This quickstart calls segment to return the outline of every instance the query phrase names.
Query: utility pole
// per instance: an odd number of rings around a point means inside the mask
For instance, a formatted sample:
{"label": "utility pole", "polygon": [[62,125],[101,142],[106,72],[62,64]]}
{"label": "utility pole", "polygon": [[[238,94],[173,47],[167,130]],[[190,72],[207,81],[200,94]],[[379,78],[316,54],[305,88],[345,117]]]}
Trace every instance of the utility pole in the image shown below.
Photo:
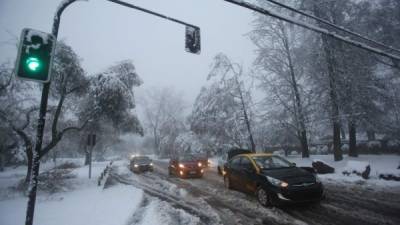
{"label": "utility pole", "polygon": [[[45,123],[45,119],[47,108],[49,91],[51,82],[49,82],[43,84],[41,99],[37,130],[35,148],[33,152],[33,165],[29,191],[25,225],[32,225],[33,221],[35,206],[39,173],[41,153]],[[191,53],[198,54],[200,53],[200,28],[196,26],[170,17],[127,3],[117,0],[106,0],[127,7],[142,11],[168,20],[186,26],[186,50]],[[78,0],[64,0],[59,6],[53,20],[52,33],[55,43],[57,40],[58,32],[62,13],[67,7]]]}

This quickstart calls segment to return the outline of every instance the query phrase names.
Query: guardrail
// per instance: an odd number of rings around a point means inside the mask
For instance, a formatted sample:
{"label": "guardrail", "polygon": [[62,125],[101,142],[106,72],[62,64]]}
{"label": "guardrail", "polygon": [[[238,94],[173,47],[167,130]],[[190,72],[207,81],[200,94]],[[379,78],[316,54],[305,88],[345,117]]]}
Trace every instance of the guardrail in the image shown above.
{"label": "guardrail", "polygon": [[98,179],[98,186],[101,186],[101,184],[103,180],[105,181],[108,179],[106,178],[110,170],[113,163],[113,161],[110,161],[110,162],[105,168],[102,172],[99,178]]}

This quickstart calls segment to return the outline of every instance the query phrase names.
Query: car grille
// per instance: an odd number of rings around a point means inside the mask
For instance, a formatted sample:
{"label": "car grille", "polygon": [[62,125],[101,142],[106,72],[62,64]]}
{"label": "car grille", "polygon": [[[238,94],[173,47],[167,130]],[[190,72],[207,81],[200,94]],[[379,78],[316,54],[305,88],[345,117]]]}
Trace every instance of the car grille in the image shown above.
{"label": "car grille", "polygon": [[293,185],[291,186],[295,188],[287,191],[288,192],[283,193],[282,192],[283,196],[294,201],[304,201],[313,200],[317,199],[321,197],[323,191],[321,186],[307,183],[304,183],[309,186],[297,186],[297,187]]}
{"label": "car grille", "polygon": [[195,165],[185,165],[186,168],[191,169],[197,169],[197,166]]}

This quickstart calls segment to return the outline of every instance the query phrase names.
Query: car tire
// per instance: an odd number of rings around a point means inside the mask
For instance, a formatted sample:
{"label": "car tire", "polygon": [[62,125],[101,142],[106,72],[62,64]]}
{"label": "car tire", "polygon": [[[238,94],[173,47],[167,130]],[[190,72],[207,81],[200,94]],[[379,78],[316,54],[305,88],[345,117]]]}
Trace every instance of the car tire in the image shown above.
{"label": "car tire", "polygon": [[256,192],[256,196],[258,201],[261,205],[266,207],[271,205],[271,203],[270,196],[266,190],[265,192],[265,189],[261,187],[258,187]]}
{"label": "car tire", "polygon": [[224,176],[224,184],[225,188],[230,189],[232,189],[232,187],[230,179],[228,176]]}

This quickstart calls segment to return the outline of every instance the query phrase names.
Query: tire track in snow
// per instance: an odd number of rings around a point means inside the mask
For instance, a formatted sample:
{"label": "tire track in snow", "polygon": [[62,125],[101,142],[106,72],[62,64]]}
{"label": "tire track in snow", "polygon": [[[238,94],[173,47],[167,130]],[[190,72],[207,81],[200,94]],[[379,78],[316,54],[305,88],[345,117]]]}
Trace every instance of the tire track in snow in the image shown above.
{"label": "tire track in snow", "polygon": [[206,214],[202,211],[184,201],[179,197],[172,195],[164,190],[156,189],[151,186],[147,184],[137,182],[137,180],[130,179],[126,177],[120,175],[111,170],[109,178],[114,179],[118,182],[123,184],[130,185],[143,190],[147,194],[150,196],[155,197],[163,201],[167,202],[174,208],[183,210],[192,215],[199,217],[201,224],[220,224],[218,218],[216,218]]}
{"label": "tire track in snow", "polygon": [[[287,225],[300,224],[304,225],[305,223],[283,212],[275,210],[274,208],[266,208],[259,205],[255,198],[247,196],[242,193],[225,189],[222,182],[218,182],[218,178],[210,176],[211,182],[208,176],[207,171],[206,172],[202,179],[182,179],[174,177],[170,177],[167,173],[165,168],[161,167],[156,164],[156,168],[155,173],[143,174],[151,179],[163,179],[175,184],[186,189],[192,195],[207,202],[219,215],[223,224],[237,224],[250,225],[269,224],[273,225],[280,224]],[[226,216],[227,213],[232,215],[232,217]]]}

